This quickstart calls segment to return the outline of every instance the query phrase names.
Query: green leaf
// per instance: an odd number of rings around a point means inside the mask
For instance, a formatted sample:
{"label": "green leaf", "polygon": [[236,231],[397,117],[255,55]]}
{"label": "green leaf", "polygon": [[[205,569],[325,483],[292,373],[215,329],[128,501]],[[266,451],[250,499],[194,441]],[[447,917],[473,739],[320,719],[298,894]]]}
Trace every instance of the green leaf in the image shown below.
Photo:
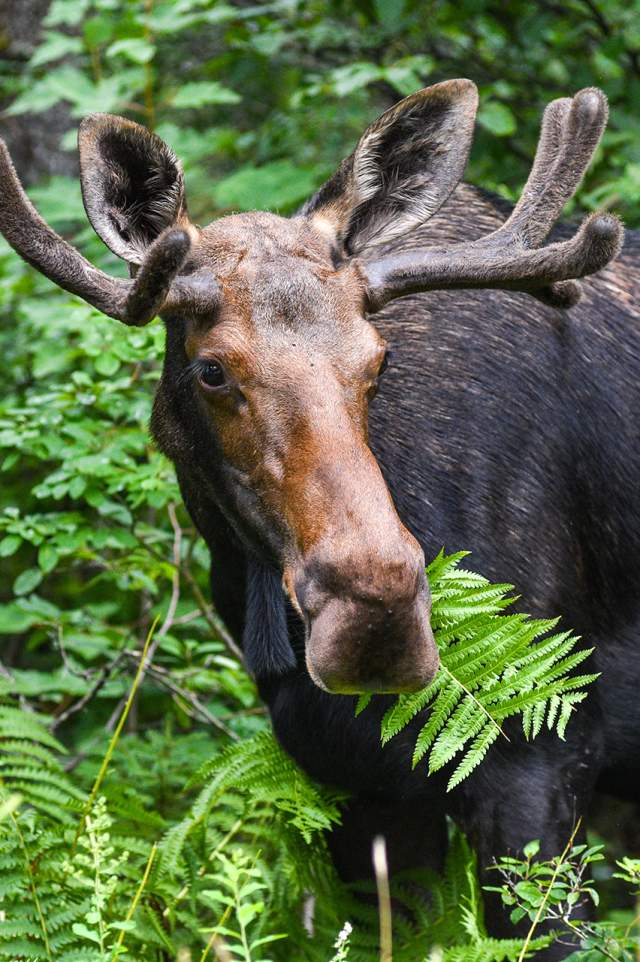
{"label": "green leaf", "polygon": [[579,640],[569,632],[548,635],[557,625],[557,619],[530,619],[524,614],[504,614],[504,608],[513,602],[510,584],[493,585],[480,575],[460,568],[463,553],[445,559],[442,551],[427,569],[433,597],[431,620],[441,659],[441,668],[431,685],[414,693],[400,695],[382,717],[381,740],[383,746],[422,714],[423,723],[417,735],[412,762],[414,767],[429,753],[427,772],[431,774],[450,764],[459,755],[457,766],[448,779],[447,790],[453,789],[481,763],[494,743],[505,736],[500,726],[509,717],[520,712],[526,737],[536,738],[545,719],[561,738],[575,705],[587,695],[582,689],[598,676],[570,674],[592,653],[588,648],[573,650]]}
{"label": "green leaf", "polygon": [[16,634],[24,632],[30,628],[40,620],[37,614],[25,610],[14,602],[8,604],[0,605],[0,634]]}
{"label": "green leaf", "polygon": [[362,713],[366,709],[370,702],[373,697],[371,693],[363,693],[358,696],[355,712],[356,717]]}
{"label": "green leaf", "polygon": [[34,590],[40,583],[43,577],[42,571],[38,568],[30,568],[25,570],[14,580],[13,589],[14,594],[19,596],[28,594]]}
{"label": "green leaf", "polygon": [[185,108],[194,108],[214,104],[240,104],[241,98],[236,92],[216,81],[198,81],[184,84],[172,97],[169,101],[172,107],[180,109]]}
{"label": "green leaf", "polygon": [[509,136],[515,133],[517,126],[516,120],[511,110],[507,105],[497,101],[488,101],[481,104],[478,113],[478,123],[493,134],[500,137]]}
{"label": "green leaf", "polygon": [[75,55],[81,53],[83,48],[80,38],[57,32],[49,32],[45,34],[45,40],[39,44],[29,61],[29,66],[32,68],[64,58],[71,54]]}
{"label": "green leaf", "polygon": [[98,373],[108,376],[114,375],[119,369],[121,365],[120,359],[115,355],[108,352],[100,353],[95,360],[95,367]]}
{"label": "green leaf", "polygon": [[0,557],[8,557],[14,554],[18,550],[22,543],[22,538],[17,535],[8,535],[0,540]]}
{"label": "green leaf", "polygon": [[57,565],[59,558],[58,552],[54,546],[46,543],[39,548],[38,555],[38,564],[42,572],[46,574],[53,570]]}
{"label": "green leaf", "polygon": [[249,210],[261,208],[287,209],[300,202],[310,195],[318,184],[318,173],[316,168],[306,169],[298,167],[288,160],[279,160],[258,168],[250,166],[242,167],[228,177],[221,180],[214,189],[214,198],[217,205],[222,208]]}
{"label": "green leaf", "polygon": [[100,945],[100,937],[99,933],[90,929],[83,923],[72,923],[72,931],[83,938],[91,941]]}
{"label": "green leaf", "polygon": [[49,27],[58,26],[75,26],[81,23],[90,4],[90,0],[53,0],[43,21],[44,25]]}
{"label": "green leaf", "polygon": [[106,56],[110,58],[115,58],[120,56],[127,60],[139,64],[145,64],[150,62],[153,58],[155,54],[155,46],[147,40],[140,38],[129,38],[115,41],[106,49]]}

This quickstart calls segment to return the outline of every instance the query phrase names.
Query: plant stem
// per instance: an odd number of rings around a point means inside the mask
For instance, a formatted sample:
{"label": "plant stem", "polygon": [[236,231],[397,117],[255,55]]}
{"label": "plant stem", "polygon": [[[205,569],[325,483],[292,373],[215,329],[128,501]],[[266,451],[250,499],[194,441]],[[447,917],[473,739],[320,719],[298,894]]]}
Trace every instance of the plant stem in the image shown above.
{"label": "plant stem", "polygon": [[373,863],[378,894],[379,921],[380,931],[380,962],[392,962],[392,916],[386,846],[385,839],[381,836],[377,836],[373,842]]}
{"label": "plant stem", "polygon": [[530,927],[519,955],[517,962],[523,962],[534,933],[538,925],[563,862],[570,850],[583,819],[579,818],[565,847],[557,862],[546,891],[535,917]]}
{"label": "plant stem", "polygon": [[24,858],[33,900],[36,910],[42,933],[48,962],[53,962],[49,940],[44,916],[36,887],[32,863],[27,848],[25,839],[18,822],[13,812],[10,812],[10,816],[19,839],[20,844]]}
{"label": "plant stem", "polygon": [[477,698],[446,666],[441,664],[441,670],[463,690],[466,694],[480,709],[486,716],[493,726],[497,728],[500,734],[508,741],[511,741],[502,728]]}
{"label": "plant stem", "polygon": [[126,702],[118,723],[112,737],[89,796],[83,810],[75,835],[72,846],[72,853],[74,852],[80,835],[84,826],[87,815],[93,805],[107,770],[124,725],[127,719],[146,666],[147,653],[159,619],[157,616],[147,635],[138,667]]}
{"label": "plant stem", "polygon": [[[125,917],[125,922],[129,922],[133,917],[138,905],[140,898],[148,880],[153,862],[156,854],[158,845],[154,843],[151,850],[143,875],[142,879],[138,887]],[[123,944],[126,930],[122,929],[116,942],[111,958],[111,962],[114,962],[118,955]]]}

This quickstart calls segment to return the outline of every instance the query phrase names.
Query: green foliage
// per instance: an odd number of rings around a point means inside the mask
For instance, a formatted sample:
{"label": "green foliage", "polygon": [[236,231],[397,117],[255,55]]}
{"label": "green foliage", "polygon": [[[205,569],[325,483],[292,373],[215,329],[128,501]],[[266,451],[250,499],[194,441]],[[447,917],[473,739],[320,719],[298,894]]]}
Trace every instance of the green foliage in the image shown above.
{"label": "green foliage", "polygon": [[[184,154],[189,182],[204,193],[196,199],[196,214],[225,206],[291,208],[348,153],[365,124],[389,103],[429,83],[456,76],[472,76],[482,93],[478,129],[470,167],[470,178],[511,197],[524,182],[537,136],[541,111],[548,100],[597,83],[605,89],[613,108],[609,131],[578,202],[587,208],[615,205],[630,224],[638,222],[638,119],[635,107],[640,87],[638,0],[627,4],[571,0],[561,8],[548,3],[513,2],[506,6],[485,1],[441,2],[430,7],[427,20],[421,0],[357,0],[353,3],[283,0],[257,5],[196,0],[134,0],[122,5],[109,0],[54,1],[45,19],[43,36],[23,71],[5,78],[10,114],[20,117],[66,103],[74,119],[96,110],[127,113],[169,136],[179,128],[174,146]],[[65,150],[75,145],[72,131],[62,139]]]}
{"label": "green foliage", "polygon": [[[0,887],[0,958],[73,962],[135,958],[136,962],[181,958],[206,959],[213,952],[253,962],[297,959],[324,962],[328,959],[371,962],[378,957],[376,912],[336,879],[322,834],[338,817],[339,794],[312,784],[283,753],[270,734],[264,733],[227,749],[204,764],[195,780],[203,788],[190,802],[183,798],[181,818],[163,809],[158,783],[149,814],[121,807],[122,785],[131,775],[131,752],[147,758],[148,750],[139,736],[127,736],[119,745],[101,797],[81,813],[74,797],[61,804],[65,817],[39,804],[21,804],[0,818],[0,864],[4,870]],[[425,874],[394,881],[393,895],[412,915],[397,914],[394,932],[396,962],[415,962],[437,948],[452,962],[468,958],[482,962],[515,962],[522,940],[491,940],[486,934],[473,855],[461,835],[453,833],[443,878]],[[315,900],[314,937],[310,938],[302,926],[302,907],[310,899]],[[72,780],[85,799],[89,788],[86,770],[78,767]],[[51,757],[38,757],[33,766],[45,777],[57,753],[51,748]],[[21,713],[15,713],[16,734],[23,732]],[[1,784],[0,804],[5,805],[9,788]],[[422,887],[427,887],[431,898],[426,903]]]}
{"label": "green foliage", "polygon": [[[501,877],[501,885],[485,887],[490,891],[499,893],[504,905],[509,908],[514,923],[527,918],[532,924],[528,935],[532,937],[540,925],[545,923],[554,930],[556,939],[579,950],[572,955],[573,962],[593,962],[604,957],[622,962],[630,962],[638,956],[638,915],[632,916],[628,922],[619,917],[614,921],[593,922],[576,916],[576,910],[599,904],[599,894],[590,875],[593,865],[604,860],[603,845],[573,844],[577,829],[562,853],[548,860],[536,860],[540,850],[540,841],[534,840],[524,847],[524,858],[503,857],[493,867]],[[636,896],[640,875],[640,862],[635,859],[626,858],[615,862],[620,871],[611,873],[634,887]]]}
{"label": "green foliage", "polygon": [[[0,788],[0,958],[54,962],[212,960],[230,945],[238,958],[365,962],[378,958],[376,910],[339,884],[329,862],[323,833],[339,817],[340,795],[309,783],[267,734],[263,706],[207,596],[207,555],[182,507],[172,468],[150,444],[147,426],[165,340],[161,326],[127,330],[41,279],[0,244]],[[612,106],[611,125],[577,200],[585,209],[613,206],[634,226],[640,197],[638,5],[572,0],[563,5],[467,1],[425,5],[415,0],[358,0],[351,4],[278,0],[258,5],[202,0],[52,0],[32,55],[0,58],[0,96],[9,133],[41,126],[67,109],[71,120],[50,169],[60,170],[75,145],[78,118],[98,110],[120,112],[155,129],[184,159],[192,215],[202,222],[231,209],[272,208],[288,213],[331,173],[369,121],[393,101],[422,85],[469,73],[480,87],[481,105],[469,179],[512,198],[526,179],[544,103],[593,83],[604,86]],[[492,586],[441,557],[433,566],[435,624],[446,670],[428,693],[432,721],[416,750],[434,768],[455,764],[454,780],[478,763],[512,710],[521,714],[530,737],[548,723],[560,731],[581,691],[569,674],[583,656],[572,637],[544,634],[542,623],[503,613],[506,586]],[[473,857],[454,829],[445,878],[427,878],[431,904],[416,894],[416,879],[399,880],[395,897],[412,911],[394,918],[394,960],[444,959],[450,962],[518,960],[523,940],[493,941],[485,933]],[[87,229],[77,179],[59,174],[29,191],[47,219],[104,270],[123,276],[124,268]],[[151,660],[98,798],[83,815],[151,624],[159,616]],[[412,700],[403,698],[385,721],[386,736],[412,715]],[[315,898],[314,939],[302,924],[302,905]],[[626,858],[616,872],[638,888],[637,864]],[[36,154],[37,131],[21,157]]]}
{"label": "green foliage", "polygon": [[18,798],[29,803],[33,808],[59,822],[68,823],[71,819],[71,812],[77,811],[84,800],[84,794],[76,788],[66,774],[60,760],[65,749],[50,733],[41,719],[10,704],[0,704],[0,783],[5,790],[4,801],[11,797]]}
{"label": "green foliage", "polygon": [[[501,725],[513,715],[521,715],[525,737],[534,738],[545,724],[562,738],[573,709],[587,694],[580,690],[597,678],[595,674],[571,675],[593,649],[575,649],[578,639],[569,632],[549,634],[558,620],[530,619],[527,615],[502,613],[515,599],[508,597],[514,586],[492,584],[480,575],[458,567],[466,552],[447,557],[442,552],[427,568],[433,603],[431,620],[442,663],[437,677],[425,690],[400,696],[382,719],[382,744],[386,744],[424,710],[428,710],[427,719],[419,732],[413,756],[414,767],[428,754],[428,773],[439,771],[463,753],[449,779],[449,790],[459,784],[484,758],[491,745],[505,733]],[[358,707],[360,713],[370,701],[371,696],[361,696]]]}

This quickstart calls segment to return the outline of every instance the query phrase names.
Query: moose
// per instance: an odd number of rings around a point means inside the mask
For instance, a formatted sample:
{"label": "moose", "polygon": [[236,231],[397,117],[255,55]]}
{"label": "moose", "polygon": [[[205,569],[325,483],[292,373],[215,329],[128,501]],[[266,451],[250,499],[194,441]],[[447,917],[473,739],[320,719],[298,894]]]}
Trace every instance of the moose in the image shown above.
{"label": "moose", "polygon": [[[470,80],[450,80],[420,90],[390,108],[364,132],[353,152],[309,201],[289,219],[266,212],[232,214],[200,229],[189,220],[180,162],[160,138],[128,119],[95,113],[81,122],[79,136],[81,184],[86,212],[98,236],[130,266],[130,279],[114,278],[97,269],[44,222],[23,192],[5,146],[0,142],[0,230],[18,254],[55,283],[127,325],[145,325],[159,313],[166,326],[166,354],[150,427],[159,445],[174,463],[186,508],[212,552],[212,600],[243,650],[282,745],[311,776],[352,793],[329,845],[338,871],[346,881],[370,875],[372,837],[385,836],[391,872],[440,864],[446,847],[445,815],[451,815],[471,838],[483,866],[539,837],[544,857],[560,852],[597,789],[634,796],[640,759],[640,589],[640,318],[633,302],[640,290],[640,241],[629,233],[622,254],[622,224],[608,212],[588,216],[578,231],[554,223],[577,188],[607,124],[607,98],[594,87],[548,104],[532,169],[516,206],[461,181],[473,136],[478,91]],[[558,613],[596,649],[592,666],[603,675],[568,729],[565,743],[550,735],[495,745],[483,765],[449,795],[442,779],[409,767],[415,730],[408,728],[382,750],[378,725],[391,693],[418,690],[438,669],[424,561],[442,547],[472,550],[475,565],[490,578],[517,583],[526,609],[542,616]],[[493,934],[513,933],[498,904],[488,903],[487,919]],[[366,714],[354,718],[355,692],[378,692]]]}

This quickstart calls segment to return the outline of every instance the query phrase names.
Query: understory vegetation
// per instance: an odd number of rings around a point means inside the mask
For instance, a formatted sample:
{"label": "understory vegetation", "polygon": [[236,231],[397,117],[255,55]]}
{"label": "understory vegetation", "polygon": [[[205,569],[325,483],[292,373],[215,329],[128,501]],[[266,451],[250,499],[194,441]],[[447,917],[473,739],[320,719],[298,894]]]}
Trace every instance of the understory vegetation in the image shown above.
{"label": "understory vegetation", "polygon": [[[148,419],[165,343],[162,325],[125,329],[39,277],[0,243],[0,959],[57,962],[206,962],[321,962],[380,958],[380,919],[374,888],[363,895],[339,883],[329,859],[325,832],[340,819],[341,792],[312,784],[278,747],[240,653],[208,601],[208,555],[182,505],[173,470],[149,440]],[[638,222],[640,189],[640,10],[639,5],[570,0],[565,4],[364,0],[350,4],[284,1],[255,5],[235,0],[53,0],[36,35],[13,43],[11,16],[0,28],[0,135],[8,134],[17,157],[34,158],[53,118],[62,129],[50,178],[36,178],[28,191],[46,219],[106,271],[124,276],[124,268],[86,225],[72,158],[78,119],[94,110],[121,113],[154,128],[182,156],[195,221],[254,206],[289,213],[330,174],[370,120],[395,99],[431,82],[468,74],[480,85],[481,107],[469,179],[512,198],[528,172],[544,103],[595,83],[605,88],[613,107],[611,125],[577,201],[587,209],[613,207],[632,228]],[[430,707],[411,759],[425,774],[445,768],[450,788],[466,777],[501,736],[507,718],[533,739],[545,725],[560,737],[596,681],[582,661],[589,656],[574,636],[508,611],[511,586],[493,585],[470,571],[474,560],[444,552],[430,564],[435,627],[444,667],[429,690],[400,698],[384,718],[381,739],[387,742],[423,708]],[[481,891],[471,850],[453,825],[445,874],[397,880],[394,894],[393,962],[518,962],[557,937],[592,958],[637,958],[640,866],[614,837],[580,846],[572,838],[554,860],[540,861],[535,839],[520,860],[505,858],[495,869],[495,886],[515,919],[531,923],[528,937],[492,941],[484,930]],[[599,903],[598,923],[574,923],[570,910],[579,902]],[[367,700],[353,703],[366,722]],[[558,935],[539,935],[548,920]]]}

